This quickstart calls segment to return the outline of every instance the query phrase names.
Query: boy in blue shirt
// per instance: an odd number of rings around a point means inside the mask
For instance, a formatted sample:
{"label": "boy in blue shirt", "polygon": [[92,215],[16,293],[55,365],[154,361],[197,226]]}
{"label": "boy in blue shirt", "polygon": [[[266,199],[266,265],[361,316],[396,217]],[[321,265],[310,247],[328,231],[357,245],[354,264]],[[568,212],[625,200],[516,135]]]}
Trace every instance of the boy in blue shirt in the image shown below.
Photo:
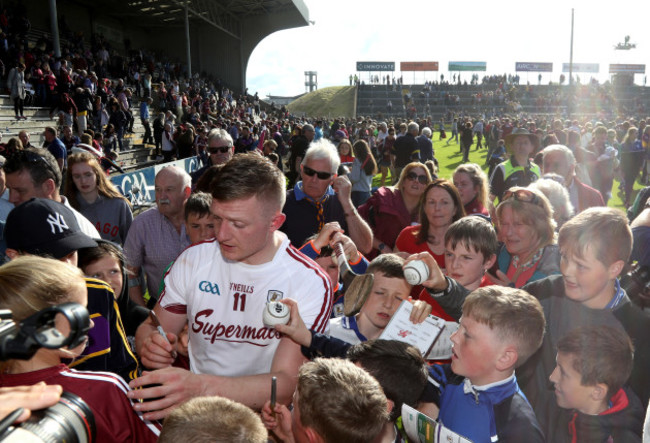
{"label": "boy in blue shirt", "polygon": [[433,366],[430,371],[430,379],[438,389],[433,398],[440,409],[438,418],[440,441],[503,442],[545,442],[544,438],[532,408],[518,386],[515,375],[515,368],[525,362],[541,345],[544,333],[545,321],[541,305],[534,297],[522,290],[508,287],[488,286],[477,289],[468,295],[463,305],[463,312],[459,328],[451,337],[453,355],[451,365]]}

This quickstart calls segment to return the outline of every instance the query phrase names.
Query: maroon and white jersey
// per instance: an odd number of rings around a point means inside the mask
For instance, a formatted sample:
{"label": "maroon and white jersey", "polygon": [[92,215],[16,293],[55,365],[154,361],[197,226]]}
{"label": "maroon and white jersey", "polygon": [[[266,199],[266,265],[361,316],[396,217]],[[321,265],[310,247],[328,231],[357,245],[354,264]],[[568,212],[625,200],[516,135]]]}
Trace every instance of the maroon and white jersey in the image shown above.
{"label": "maroon and white jersey", "polygon": [[49,385],[60,384],[63,390],[77,395],[85,401],[93,412],[96,426],[96,443],[135,442],[156,442],[160,433],[160,426],[143,419],[140,413],[134,411],[132,401],[128,399],[126,394],[130,389],[126,382],[116,374],[105,372],[77,371],[69,368],[63,364],[31,372],[16,374],[0,374],[0,386],[7,387],[26,385],[32,385],[42,381]]}
{"label": "maroon and white jersey", "polygon": [[283,236],[282,244],[271,261],[260,265],[250,265],[224,259],[216,239],[189,247],[179,256],[165,277],[165,288],[158,303],[169,312],[187,315],[189,330],[189,345],[190,369],[195,373],[225,376],[244,376],[270,372],[273,357],[280,340],[280,334],[275,329],[266,327],[263,323],[263,311],[267,302],[290,297],[298,302],[300,313],[308,328],[326,334],[333,301],[332,287],[327,276],[317,264],[294,248],[283,233],[277,233]]}

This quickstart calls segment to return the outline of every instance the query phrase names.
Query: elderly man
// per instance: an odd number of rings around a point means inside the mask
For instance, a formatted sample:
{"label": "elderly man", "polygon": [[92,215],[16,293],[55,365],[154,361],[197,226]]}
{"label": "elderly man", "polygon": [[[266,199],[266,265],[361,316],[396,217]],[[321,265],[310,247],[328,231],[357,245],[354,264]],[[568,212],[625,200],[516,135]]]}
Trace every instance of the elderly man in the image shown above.
{"label": "elderly man", "polygon": [[18,138],[19,138],[24,148],[34,147],[30,142],[30,137],[29,132],[25,130],[21,130],[18,134]]}
{"label": "elderly man", "polygon": [[146,280],[146,285],[151,306],[155,303],[159,286],[161,282],[166,268],[190,243],[186,232],[184,218],[184,206],[191,193],[191,178],[185,171],[174,166],[169,166],[159,171],[155,178],[155,186],[156,206],[142,213],[134,219],[126,239],[124,249],[128,266],[132,276],[129,280],[129,293],[132,300],[141,305],[145,305],[140,276],[143,269]]}
{"label": "elderly man", "polygon": [[351,184],[348,178],[344,176],[336,176],[340,163],[340,158],[333,144],[324,138],[316,142],[312,143],[307,151],[301,164],[302,181],[298,182],[293,189],[288,191],[283,211],[286,216],[286,220],[280,229],[287,234],[293,246],[298,247],[302,246],[306,239],[321,230],[326,223],[337,221],[359,250],[366,253],[372,249],[372,233],[368,225],[359,215],[351,201]]}
{"label": "elderly man", "polygon": [[53,156],[46,150],[34,148],[29,148],[19,152],[7,159],[3,166],[3,170],[6,176],[6,185],[9,190],[9,202],[16,206],[34,197],[53,200],[62,203],[72,211],[82,232],[91,237],[99,239],[99,234],[93,224],[80,213],[72,208],[66,198],[60,195],[59,190],[61,186],[62,175]]}
{"label": "elderly man", "polygon": [[548,146],[542,150],[543,160],[543,173],[556,173],[564,178],[564,185],[568,190],[570,199],[573,206],[577,212],[581,212],[590,207],[599,206],[605,206],[604,199],[599,191],[587,185],[580,182],[575,172],[576,164],[576,160],[574,155],[570,149],[562,145],[556,144]]}
{"label": "elderly man", "polygon": [[[272,376],[277,377],[278,402],[288,404],[295,387],[298,370],[304,361],[299,346],[270,327],[263,324],[263,315],[267,302],[290,298],[297,300],[307,328],[325,333],[332,306],[332,287],[326,274],[290,245],[286,236],[278,230],[285,218],[282,209],[285,198],[285,176],[271,163],[259,155],[237,155],[222,168],[212,185],[212,200],[211,210],[215,223],[216,239],[196,244],[185,250],[175,262],[165,277],[165,288],[154,310],[168,337],[163,337],[150,319],[140,326],[136,336],[136,345],[144,365],[150,368],[161,368],[131,382],[133,388],[156,384],[162,385],[129,392],[130,398],[159,399],[134,405],[137,411],[157,411],[145,413],[145,418],[157,419],[165,416],[177,405],[198,395],[220,395],[259,410],[269,397],[269,382]],[[186,322],[188,324],[190,371],[169,367],[174,360],[174,346]]]}
{"label": "elderly man", "polygon": [[419,133],[419,124],[412,122],[408,124],[406,133],[404,135],[397,138],[392,148],[391,159],[395,169],[394,182],[397,182],[403,168],[409,163],[413,161],[419,161],[419,151],[418,142],[416,138]]}
{"label": "elderly man", "polygon": [[539,178],[541,174],[539,166],[529,160],[531,155],[539,147],[540,141],[536,135],[523,128],[516,128],[512,133],[505,137],[505,143],[507,151],[511,154],[509,159],[497,165],[490,179],[490,198],[493,202],[497,198],[501,199],[506,190],[514,186],[518,186],[525,187]]}
{"label": "elderly man", "polygon": [[233,157],[234,151],[233,139],[225,129],[217,128],[211,130],[208,135],[208,143],[206,150],[209,156],[208,159],[208,164],[199,169],[191,174],[193,186],[200,178],[211,166],[218,165],[222,165],[228,162]]}

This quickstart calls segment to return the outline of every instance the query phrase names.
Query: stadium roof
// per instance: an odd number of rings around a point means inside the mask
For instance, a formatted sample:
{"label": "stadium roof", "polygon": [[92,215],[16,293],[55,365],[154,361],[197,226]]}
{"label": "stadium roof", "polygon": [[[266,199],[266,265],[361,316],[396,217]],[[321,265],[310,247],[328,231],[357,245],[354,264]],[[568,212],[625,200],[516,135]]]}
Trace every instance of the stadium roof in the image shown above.
{"label": "stadium roof", "polygon": [[137,22],[139,27],[150,28],[172,28],[184,26],[185,6],[187,2],[190,21],[200,20],[211,25],[234,38],[241,40],[242,36],[242,23],[245,18],[297,11],[305,22],[298,24],[303,26],[308,24],[308,9],[302,0],[111,0],[83,0],[81,1],[95,7],[100,6],[103,14],[122,22],[126,20]]}

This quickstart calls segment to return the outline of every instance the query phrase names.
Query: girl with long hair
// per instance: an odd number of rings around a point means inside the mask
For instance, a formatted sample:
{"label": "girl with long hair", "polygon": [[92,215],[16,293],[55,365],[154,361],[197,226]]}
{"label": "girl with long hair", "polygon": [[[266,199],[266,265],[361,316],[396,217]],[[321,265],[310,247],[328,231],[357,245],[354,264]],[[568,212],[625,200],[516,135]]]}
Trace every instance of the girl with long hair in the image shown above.
{"label": "girl with long hair", "polygon": [[123,245],[133,218],[130,203],[107,178],[96,158],[91,153],[76,153],[68,157],[68,168],[66,173],[65,190],[65,195],[72,207],[76,209],[94,224],[103,239]]}

